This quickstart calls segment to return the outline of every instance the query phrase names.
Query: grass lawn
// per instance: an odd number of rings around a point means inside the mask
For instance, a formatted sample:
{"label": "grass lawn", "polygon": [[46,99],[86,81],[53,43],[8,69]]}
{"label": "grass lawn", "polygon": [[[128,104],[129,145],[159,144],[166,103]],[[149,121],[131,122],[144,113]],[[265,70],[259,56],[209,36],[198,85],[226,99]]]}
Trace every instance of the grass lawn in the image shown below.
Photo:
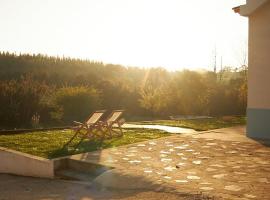
{"label": "grass lawn", "polygon": [[[74,133],[70,130],[63,130],[39,132],[34,132],[22,134],[8,135],[0,135],[0,146],[26,153],[42,157],[51,159],[52,158],[85,152],[93,151],[98,149],[114,147],[144,141],[150,139],[154,139],[170,135],[171,134],[161,131],[157,130],[141,129],[125,129],[124,132],[124,136],[120,138],[116,138],[108,140],[103,141],[102,143],[98,141],[84,141],[75,151],[71,143],[71,148],[66,149],[62,149],[63,145],[69,140]],[[77,137],[73,144],[77,144],[79,140]]]}
{"label": "grass lawn", "polygon": [[214,129],[229,127],[240,125],[245,125],[246,123],[246,117],[242,116],[225,116],[223,117],[216,117],[208,119],[194,119],[174,120],[159,120],[149,121],[135,122],[135,124],[151,124],[164,125],[180,127],[187,128],[191,128],[197,131],[204,131]]}

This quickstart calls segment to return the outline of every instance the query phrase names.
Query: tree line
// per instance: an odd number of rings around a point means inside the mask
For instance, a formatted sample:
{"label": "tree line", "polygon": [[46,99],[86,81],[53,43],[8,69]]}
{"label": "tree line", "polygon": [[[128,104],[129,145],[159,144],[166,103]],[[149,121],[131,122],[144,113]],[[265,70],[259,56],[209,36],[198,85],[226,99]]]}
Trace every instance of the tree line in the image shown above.
{"label": "tree line", "polygon": [[209,71],[199,72],[187,70],[170,72],[162,68],[150,68],[128,67],[85,60],[69,58],[51,57],[43,55],[32,55],[26,54],[18,55],[6,52],[0,52],[0,128],[23,128],[33,126],[33,117],[37,116],[41,126],[69,124],[74,120],[78,121],[83,120],[93,111],[99,109],[126,109],[126,118],[132,120],[145,118],[167,118],[171,115],[207,115],[211,116],[228,115],[244,115],[246,110],[247,83],[246,74],[247,68],[232,69],[228,67],[216,73]]}

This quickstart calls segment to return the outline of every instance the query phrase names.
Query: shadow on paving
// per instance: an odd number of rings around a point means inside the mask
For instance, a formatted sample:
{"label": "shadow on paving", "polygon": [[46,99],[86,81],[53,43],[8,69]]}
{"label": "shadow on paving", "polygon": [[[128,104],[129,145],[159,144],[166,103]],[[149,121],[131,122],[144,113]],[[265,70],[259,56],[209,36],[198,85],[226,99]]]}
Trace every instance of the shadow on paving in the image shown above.
{"label": "shadow on paving", "polygon": [[159,185],[153,184],[145,180],[141,177],[126,176],[127,180],[130,180],[131,182],[126,182],[127,185],[133,182],[144,185],[149,185],[145,188],[128,190],[122,189],[113,189],[101,187],[97,184],[92,184],[80,182],[72,182],[60,180],[55,180],[34,178],[0,174],[0,200],[12,200],[16,199],[25,200],[32,200],[30,199],[41,200],[47,199],[54,200],[64,199],[73,200],[94,200],[117,199],[124,199],[128,200],[143,199],[151,200],[158,199],[168,199],[172,200],[177,199],[182,200],[207,200],[218,199],[201,194],[197,194],[187,193],[176,191],[172,188],[166,187]]}

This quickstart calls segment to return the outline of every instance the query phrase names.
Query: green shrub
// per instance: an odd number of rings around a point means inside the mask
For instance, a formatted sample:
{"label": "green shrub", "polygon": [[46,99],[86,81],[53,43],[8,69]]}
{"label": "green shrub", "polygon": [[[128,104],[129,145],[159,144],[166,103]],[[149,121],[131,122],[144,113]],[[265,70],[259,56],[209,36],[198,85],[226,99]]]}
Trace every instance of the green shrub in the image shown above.
{"label": "green shrub", "polygon": [[90,87],[80,86],[76,87],[65,87],[58,89],[53,97],[53,103],[55,107],[55,111],[50,114],[52,114],[52,118],[60,120],[66,123],[69,123],[75,120],[77,121],[81,121],[85,120],[88,115],[95,110],[99,108],[100,104],[99,92],[95,89]]}
{"label": "green shrub", "polygon": [[47,95],[50,91],[49,87],[45,84],[40,82],[34,81],[30,75],[26,77],[22,77],[18,80],[0,81],[0,117],[1,121],[0,124],[0,128],[7,128],[11,127],[14,128],[31,127],[31,123],[33,115],[39,114],[44,107],[40,106],[41,99]]}

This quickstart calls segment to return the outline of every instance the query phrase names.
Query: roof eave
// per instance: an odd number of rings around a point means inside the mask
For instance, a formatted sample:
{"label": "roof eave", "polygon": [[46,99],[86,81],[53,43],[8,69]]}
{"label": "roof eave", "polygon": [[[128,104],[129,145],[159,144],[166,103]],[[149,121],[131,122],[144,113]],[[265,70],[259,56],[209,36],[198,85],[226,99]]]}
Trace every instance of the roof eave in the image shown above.
{"label": "roof eave", "polygon": [[254,12],[268,1],[269,0],[247,0],[247,3],[245,5],[241,5],[233,8],[234,12],[240,14],[242,16],[246,16],[246,17],[251,15]]}

